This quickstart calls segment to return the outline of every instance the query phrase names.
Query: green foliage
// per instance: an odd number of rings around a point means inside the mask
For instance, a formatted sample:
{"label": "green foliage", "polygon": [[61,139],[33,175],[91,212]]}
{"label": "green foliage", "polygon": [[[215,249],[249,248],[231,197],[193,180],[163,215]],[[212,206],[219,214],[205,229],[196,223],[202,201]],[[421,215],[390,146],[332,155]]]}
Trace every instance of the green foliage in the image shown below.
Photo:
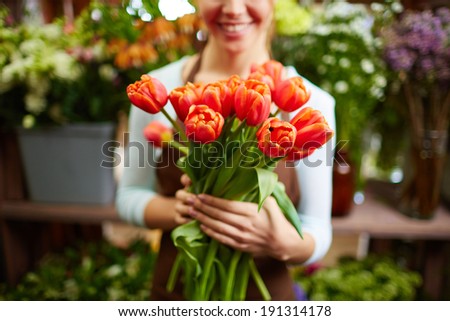
{"label": "green foliage", "polygon": [[149,299],[152,276],[156,255],[147,242],[139,240],[130,245],[127,249],[120,249],[104,241],[97,243],[83,243],[77,246],[66,248],[63,253],[51,253],[42,260],[36,270],[26,274],[23,279],[14,289],[0,284],[0,300],[131,300],[145,300]]}
{"label": "green foliage", "polygon": [[311,8],[312,22],[310,28],[301,33],[287,36],[278,29],[272,45],[274,57],[286,65],[294,65],[300,74],[331,94],[336,100],[336,141],[347,141],[346,147],[358,172],[364,151],[363,132],[370,124],[375,106],[384,100],[385,88],[387,84],[386,69],[380,53],[381,49],[378,41],[373,31],[374,18],[369,10],[362,4],[352,4],[345,1],[331,1],[319,6]]}
{"label": "green foliage", "polygon": [[0,118],[0,126],[10,127],[19,126],[29,127],[82,122],[116,122],[120,113],[127,113],[130,107],[126,92],[127,85],[138,79],[143,74],[167,64],[193,52],[195,35],[199,27],[199,19],[193,16],[173,21],[165,20],[153,0],[144,2],[147,11],[151,13],[152,21],[143,21],[139,16],[128,13],[125,4],[119,5],[109,4],[93,1],[73,22],[60,18],[49,24],[14,23],[7,9],[0,6]]}
{"label": "green foliage", "polygon": [[297,35],[306,32],[311,26],[313,21],[311,13],[307,8],[298,5],[298,1],[294,0],[280,0],[276,2],[275,13],[275,19],[277,34],[280,35]]}
{"label": "green foliage", "polygon": [[349,301],[414,300],[416,295],[416,290],[421,284],[422,280],[419,274],[402,268],[391,259],[387,257],[381,257],[373,255],[360,260],[347,257],[341,258],[338,264],[334,267],[323,268],[316,271],[310,275],[306,275],[305,271],[301,269],[297,269],[294,273],[294,277],[302,286],[311,300],[319,301],[323,300],[328,301]]}

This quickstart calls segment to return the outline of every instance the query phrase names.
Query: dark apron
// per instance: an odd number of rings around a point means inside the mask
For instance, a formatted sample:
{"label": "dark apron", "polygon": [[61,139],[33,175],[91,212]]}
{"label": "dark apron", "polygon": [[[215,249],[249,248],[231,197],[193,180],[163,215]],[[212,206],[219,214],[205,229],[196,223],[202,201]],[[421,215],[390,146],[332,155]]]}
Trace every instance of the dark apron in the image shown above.
{"label": "dark apron", "polygon": [[[174,290],[170,293],[166,291],[166,285],[177,251],[172,242],[170,235],[170,231],[165,231],[162,236],[160,247],[153,278],[153,287],[151,293],[151,300],[184,300],[182,284],[179,279]],[[272,300],[281,301],[295,300],[295,296],[293,288],[294,283],[290,276],[289,272],[285,263],[268,257],[254,259],[260,273],[271,295]],[[164,164],[164,166],[158,167],[156,171],[158,180],[159,193],[165,196],[173,196],[177,190],[183,188],[180,182],[181,171],[176,167],[175,162],[177,152],[172,149],[164,148],[162,152],[162,161],[157,164]],[[294,204],[298,204],[300,197],[300,191],[294,167],[285,166],[284,162],[280,162],[275,170],[278,175],[280,180],[285,184],[287,192]],[[260,293],[252,279],[250,279],[246,300],[262,300]]]}

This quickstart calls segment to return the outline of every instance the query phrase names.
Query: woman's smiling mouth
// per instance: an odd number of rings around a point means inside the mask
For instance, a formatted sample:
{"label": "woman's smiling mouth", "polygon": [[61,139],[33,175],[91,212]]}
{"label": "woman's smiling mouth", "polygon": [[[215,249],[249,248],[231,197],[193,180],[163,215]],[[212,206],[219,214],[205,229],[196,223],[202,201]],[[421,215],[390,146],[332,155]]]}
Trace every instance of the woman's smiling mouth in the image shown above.
{"label": "woman's smiling mouth", "polygon": [[224,31],[228,33],[237,33],[245,31],[251,24],[252,23],[218,23],[219,27]]}

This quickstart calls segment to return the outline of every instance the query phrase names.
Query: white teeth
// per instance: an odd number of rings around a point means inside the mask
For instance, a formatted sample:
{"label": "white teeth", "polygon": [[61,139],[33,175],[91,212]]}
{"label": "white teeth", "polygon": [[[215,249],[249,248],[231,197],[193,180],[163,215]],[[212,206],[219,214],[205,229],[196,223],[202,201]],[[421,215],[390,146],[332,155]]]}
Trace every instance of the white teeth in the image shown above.
{"label": "white teeth", "polygon": [[230,32],[239,32],[243,30],[248,27],[249,24],[222,24],[222,27],[225,31]]}

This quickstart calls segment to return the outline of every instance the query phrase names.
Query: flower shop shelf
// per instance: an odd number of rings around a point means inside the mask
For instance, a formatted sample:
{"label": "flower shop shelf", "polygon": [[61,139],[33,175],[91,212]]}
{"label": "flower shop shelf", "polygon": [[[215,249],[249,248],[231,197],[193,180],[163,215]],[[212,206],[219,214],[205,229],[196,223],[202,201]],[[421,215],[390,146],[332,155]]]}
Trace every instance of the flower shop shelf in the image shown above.
{"label": "flower shop shelf", "polygon": [[77,243],[81,240],[92,241],[102,240],[102,223],[120,220],[113,205],[87,205],[39,203],[26,200],[5,200],[0,202],[0,255],[6,259],[0,265],[0,282],[6,282],[11,285],[17,284],[25,273],[33,268],[37,262],[49,252],[61,250],[68,245]]}
{"label": "flower shop shelf", "polygon": [[358,234],[364,233],[375,238],[398,239],[446,240],[450,240],[450,212],[442,206],[438,208],[434,217],[429,220],[418,220],[407,217],[394,208],[379,199],[375,196],[368,194],[363,204],[354,206],[351,212],[346,217],[333,218],[333,229],[334,233],[339,234],[349,233]]}
{"label": "flower shop shelf", "polygon": [[105,221],[118,221],[120,220],[113,204],[107,205],[91,205],[69,204],[38,203],[25,200],[18,201],[5,201],[0,204],[0,218],[7,220],[41,221],[45,222],[54,221],[68,223],[76,223],[99,224]]}
{"label": "flower shop shelf", "polygon": [[430,300],[441,300],[444,294],[445,285],[449,276],[445,271],[450,262],[447,256],[450,239],[450,209],[440,205],[431,219],[421,220],[410,218],[399,212],[396,208],[394,199],[398,192],[399,186],[377,182],[370,182],[367,187],[365,202],[354,206],[347,216],[332,218],[334,236],[358,236],[358,256],[364,256],[370,251],[378,250],[391,252],[394,240],[403,240],[408,242],[417,241],[413,244],[419,244],[419,252],[415,253],[416,266],[418,266],[423,278],[423,291]]}

